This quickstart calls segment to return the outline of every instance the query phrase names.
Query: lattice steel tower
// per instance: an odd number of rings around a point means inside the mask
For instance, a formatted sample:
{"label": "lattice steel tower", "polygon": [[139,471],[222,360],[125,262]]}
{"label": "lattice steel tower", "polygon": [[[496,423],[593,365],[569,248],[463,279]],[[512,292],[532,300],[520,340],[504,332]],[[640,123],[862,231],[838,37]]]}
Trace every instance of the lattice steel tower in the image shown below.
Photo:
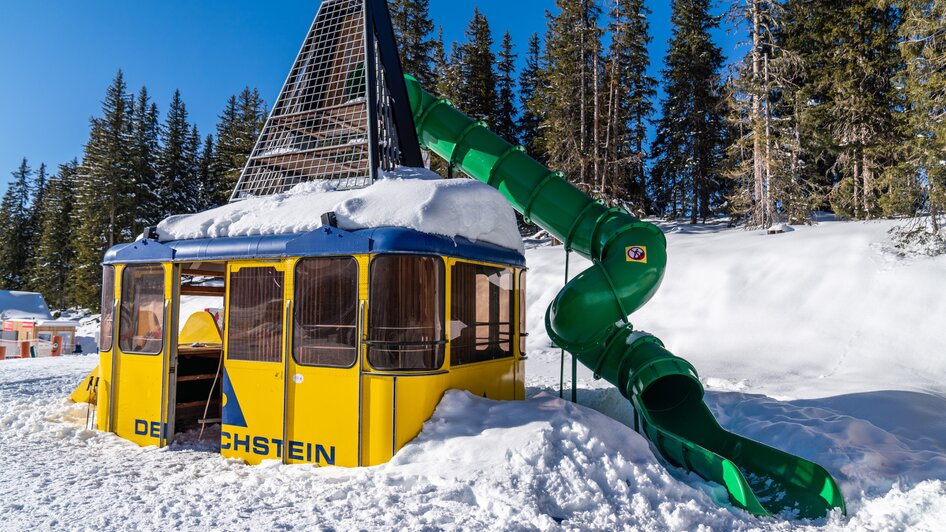
{"label": "lattice steel tower", "polygon": [[423,166],[406,91],[392,24],[385,0],[324,0],[231,197],[231,203],[248,197],[281,193],[300,183],[318,180],[329,182],[339,189],[368,187],[378,176],[379,170],[389,170],[397,166]]}

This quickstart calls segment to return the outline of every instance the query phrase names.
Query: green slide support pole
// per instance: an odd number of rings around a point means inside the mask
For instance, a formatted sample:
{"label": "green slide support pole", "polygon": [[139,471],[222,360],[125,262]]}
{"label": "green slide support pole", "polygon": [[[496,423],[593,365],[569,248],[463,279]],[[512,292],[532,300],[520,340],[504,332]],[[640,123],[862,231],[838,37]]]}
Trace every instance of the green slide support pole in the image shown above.
{"label": "green slide support pole", "polygon": [[723,430],[703,401],[703,388],[693,365],[669,352],[655,336],[635,331],[627,318],[653,297],[663,278],[667,260],[665,235],[655,225],[639,220],[620,208],[608,208],[570,184],[564,177],[529,157],[523,148],[513,146],[489,130],[485,123],[473,121],[448,102],[427,93],[413,77],[406,76],[409,100],[421,145],[469,176],[498,189],[517,211],[563,242],[565,247],[592,261],[592,266],[571,279],[558,294],[546,313],[546,327],[551,339],[599,376],[614,384],[635,408],[635,424],[669,463],[692,471],[727,488],[731,503],[758,515],[783,514],[809,518],[823,518],[832,508],[846,509],[835,480],[819,465]]}

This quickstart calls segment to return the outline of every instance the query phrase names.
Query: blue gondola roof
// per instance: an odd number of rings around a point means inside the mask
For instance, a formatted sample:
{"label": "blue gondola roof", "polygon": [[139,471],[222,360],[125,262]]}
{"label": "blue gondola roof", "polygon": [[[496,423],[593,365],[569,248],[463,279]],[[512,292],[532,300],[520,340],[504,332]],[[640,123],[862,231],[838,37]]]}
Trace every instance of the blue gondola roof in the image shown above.
{"label": "blue gondola roof", "polygon": [[517,267],[525,267],[525,258],[520,252],[492,244],[472,241],[462,237],[450,238],[405,228],[389,227],[347,231],[330,227],[323,227],[308,233],[281,235],[247,236],[160,242],[153,240],[141,240],[131,243],[114,246],[106,252],[104,264],[114,264],[262,259],[289,257],[332,256],[358,254],[401,253],[412,254],[434,254]]}

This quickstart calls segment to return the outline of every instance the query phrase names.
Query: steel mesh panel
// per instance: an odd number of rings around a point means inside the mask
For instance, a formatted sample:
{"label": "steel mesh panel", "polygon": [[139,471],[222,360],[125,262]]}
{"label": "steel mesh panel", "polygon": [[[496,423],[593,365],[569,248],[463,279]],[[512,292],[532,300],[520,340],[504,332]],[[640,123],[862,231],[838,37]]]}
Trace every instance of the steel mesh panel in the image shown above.
{"label": "steel mesh panel", "polygon": [[[369,145],[369,118],[367,92],[364,1],[360,0],[324,0],[282,90],[233,193],[232,200],[284,192],[300,183],[316,180],[326,181],[338,189],[348,189],[366,186],[372,182]],[[385,143],[392,145],[387,134]]]}
{"label": "steel mesh panel", "polygon": [[390,170],[397,166],[401,159],[401,151],[398,141],[393,113],[394,102],[389,89],[386,70],[380,66],[380,53],[378,40],[374,39],[375,55],[378,89],[375,93],[377,97],[378,121],[379,167],[385,170]]}

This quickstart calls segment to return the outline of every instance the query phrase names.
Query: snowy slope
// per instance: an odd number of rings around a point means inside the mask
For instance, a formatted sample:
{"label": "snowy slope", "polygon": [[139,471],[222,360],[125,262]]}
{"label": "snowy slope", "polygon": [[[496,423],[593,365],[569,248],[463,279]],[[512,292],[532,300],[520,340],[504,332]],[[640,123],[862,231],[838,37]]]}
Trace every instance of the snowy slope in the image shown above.
{"label": "snowy slope", "polygon": [[[835,530],[941,530],[946,520],[946,404],[944,353],[946,312],[946,258],[894,260],[880,251],[889,223],[828,223],[780,235],[679,226],[669,235],[671,264],[661,292],[632,321],[664,339],[670,349],[694,362],[708,388],[707,401],[725,427],[821,463],[839,479],[851,513],[808,524],[755,518],[726,505],[724,491],[678,469],[666,469],[641,437],[621,423],[629,420],[629,406],[612,387],[580,372],[579,407],[557,399],[559,360],[540,325],[544,307],[562,284],[562,249],[530,249],[528,401],[513,403],[493,402],[456,391],[448,394],[420,436],[386,465],[358,470],[270,465],[250,467],[222,458],[192,436],[166,450],[142,449],[111,435],[84,430],[85,405],[71,405],[62,398],[96,362],[94,356],[0,362],[0,470],[8,481],[0,483],[0,529],[50,528],[139,529],[378,528],[727,530],[764,529],[788,530],[800,525]],[[584,266],[573,256],[572,273]]]}
{"label": "snowy slope", "polygon": [[[893,221],[859,223],[827,222],[778,235],[700,226],[672,226],[668,235],[668,266],[663,284],[653,299],[630,318],[636,327],[660,337],[672,352],[691,361],[714,388],[755,391],[777,397],[810,398],[842,393],[896,389],[946,396],[946,256],[898,259],[881,251]],[[539,347],[551,345],[544,330],[544,311],[562,284],[564,273],[564,253],[560,247],[531,249],[527,257],[530,268],[528,326]],[[571,276],[590,266],[590,262],[571,254]]]}

